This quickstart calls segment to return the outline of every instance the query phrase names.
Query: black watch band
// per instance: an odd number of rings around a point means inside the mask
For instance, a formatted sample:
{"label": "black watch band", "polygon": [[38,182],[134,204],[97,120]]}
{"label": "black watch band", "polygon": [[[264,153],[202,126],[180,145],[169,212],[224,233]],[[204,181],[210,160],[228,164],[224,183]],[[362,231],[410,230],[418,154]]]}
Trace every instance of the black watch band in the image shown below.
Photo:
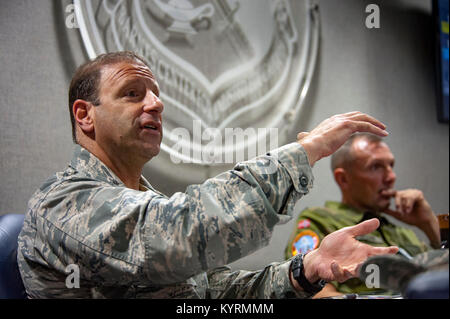
{"label": "black watch band", "polygon": [[291,269],[292,271],[293,277],[299,284],[305,292],[315,294],[322,290],[326,283],[327,282],[323,280],[319,280],[314,283],[310,283],[305,276],[304,272],[303,259],[305,254],[297,254],[292,261]]}

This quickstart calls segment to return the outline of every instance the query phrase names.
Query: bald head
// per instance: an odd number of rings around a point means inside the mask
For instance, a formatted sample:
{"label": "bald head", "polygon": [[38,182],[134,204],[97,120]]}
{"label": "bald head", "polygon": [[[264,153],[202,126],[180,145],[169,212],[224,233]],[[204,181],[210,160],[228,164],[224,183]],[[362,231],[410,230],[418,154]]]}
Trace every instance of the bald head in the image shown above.
{"label": "bald head", "polygon": [[383,141],[381,137],[368,133],[356,133],[351,136],[331,157],[331,168],[334,173],[336,168],[341,168],[350,169],[356,159],[355,157],[354,148],[356,146],[360,148],[371,143],[382,143]]}

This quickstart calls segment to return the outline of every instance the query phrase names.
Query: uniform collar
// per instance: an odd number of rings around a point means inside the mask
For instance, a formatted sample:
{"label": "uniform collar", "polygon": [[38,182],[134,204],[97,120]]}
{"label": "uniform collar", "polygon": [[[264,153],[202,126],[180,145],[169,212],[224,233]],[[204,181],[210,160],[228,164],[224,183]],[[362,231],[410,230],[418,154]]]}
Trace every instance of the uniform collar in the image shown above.
{"label": "uniform collar", "polygon": [[356,224],[372,218],[377,218],[380,222],[380,226],[384,225],[389,224],[388,220],[384,217],[383,217],[381,213],[377,213],[369,211],[365,212],[360,211],[346,204],[340,202],[330,201],[326,201],[325,205],[326,207],[335,211],[340,211],[345,212],[347,216],[352,218]]}
{"label": "uniform collar", "polygon": [[[70,166],[78,173],[86,177],[91,179],[103,181],[109,184],[115,185],[117,186],[126,187],[125,185],[116,174],[99,159],[93,154],[83,147],[77,144],[75,147],[73,157],[71,161]],[[148,181],[141,175],[140,180],[140,186],[141,190],[145,190],[149,189],[154,190]]]}
{"label": "uniform collar", "polygon": [[370,211],[366,211],[363,216],[361,220],[358,222],[364,222],[362,221],[368,220],[373,218],[377,218],[379,221],[381,226],[389,224],[388,220],[379,213],[372,212]]}
{"label": "uniform collar", "polygon": [[326,201],[325,206],[328,208],[337,210],[341,210],[350,211],[356,214],[361,214],[361,212],[355,209],[348,205],[344,204],[340,202],[332,201]]}

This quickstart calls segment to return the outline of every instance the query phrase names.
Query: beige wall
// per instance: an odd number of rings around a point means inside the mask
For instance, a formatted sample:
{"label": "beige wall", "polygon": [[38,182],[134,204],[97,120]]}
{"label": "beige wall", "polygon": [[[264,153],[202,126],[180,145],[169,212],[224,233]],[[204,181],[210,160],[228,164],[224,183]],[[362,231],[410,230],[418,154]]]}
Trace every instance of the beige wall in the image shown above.
{"label": "beige wall", "polygon": [[[449,127],[436,121],[432,32],[430,22],[431,2],[421,0],[377,1],[381,10],[381,29],[365,29],[365,6],[374,1],[350,0],[320,0],[319,4],[321,15],[321,49],[314,81],[298,125],[298,131],[309,130],[325,118],[337,113],[358,110],[371,114],[387,124],[390,135],[387,140],[396,156],[397,188],[413,187],[422,189],[436,212],[443,213],[449,210]],[[0,180],[0,214],[25,212],[27,200],[38,186],[53,172],[64,168],[73,153],[66,97],[68,84],[75,65],[84,59],[82,53],[72,57],[71,49],[78,38],[77,29],[66,31],[64,23],[65,14],[60,1],[32,0],[0,0]],[[294,223],[276,227],[270,246],[233,264],[233,267],[256,269],[272,261],[282,260],[287,239]],[[325,159],[314,166],[315,186],[311,193],[303,199],[301,207],[320,205],[327,199],[340,200],[340,195],[329,170],[329,159]],[[157,168],[150,163],[145,173],[153,184],[168,194],[184,190],[186,185],[175,180],[169,180],[157,172]]]}

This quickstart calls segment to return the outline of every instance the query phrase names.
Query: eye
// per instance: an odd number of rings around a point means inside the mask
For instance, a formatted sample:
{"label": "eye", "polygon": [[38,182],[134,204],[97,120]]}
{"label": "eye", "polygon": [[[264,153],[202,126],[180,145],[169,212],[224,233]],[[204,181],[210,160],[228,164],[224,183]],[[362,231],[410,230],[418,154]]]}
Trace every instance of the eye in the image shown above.
{"label": "eye", "polygon": [[375,171],[383,167],[382,166],[381,164],[374,164],[370,166],[370,170],[373,171]]}
{"label": "eye", "polygon": [[125,92],[127,93],[125,95],[128,97],[137,97],[138,95],[138,94],[137,90],[131,89]]}

